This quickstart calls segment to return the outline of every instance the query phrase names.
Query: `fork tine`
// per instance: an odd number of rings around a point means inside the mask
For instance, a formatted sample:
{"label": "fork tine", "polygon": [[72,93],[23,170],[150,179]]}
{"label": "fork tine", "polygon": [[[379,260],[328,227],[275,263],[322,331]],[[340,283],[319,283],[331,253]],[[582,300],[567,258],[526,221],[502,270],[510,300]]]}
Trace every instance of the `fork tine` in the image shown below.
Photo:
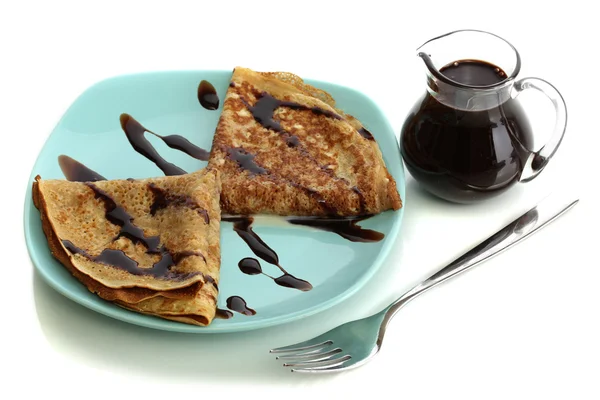
{"label": "fork tine", "polygon": [[[336,348],[326,352],[314,351],[306,353],[277,356],[276,359],[280,359],[285,361],[290,360],[305,361],[303,362],[310,361],[317,361],[329,358],[334,355],[342,352],[342,348]],[[318,350],[323,350],[322,348]]]}
{"label": "fork tine", "polygon": [[292,372],[305,373],[322,373],[335,372],[346,369],[349,367],[347,365],[343,365],[345,364],[347,360],[332,366],[323,367],[309,368],[292,368],[291,370]]}
{"label": "fork tine", "polygon": [[320,347],[325,347],[330,345],[333,343],[331,340],[323,341],[313,339],[308,341],[288,346],[272,349],[271,348],[270,353],[293,352],[301,351],[306,350],[318,349]]}
{"label": "fork tine", "polygon": [[296,369],[306,368],[311,369],[322,367],[331,367],[339,365],[348,360],[351,359],[351,355],[343,355],[345,356],[334,358],[329,358],[325,360],[319,361],[309,361],[294,363],[284,363],[283,365],[287,367],[296,367]]}

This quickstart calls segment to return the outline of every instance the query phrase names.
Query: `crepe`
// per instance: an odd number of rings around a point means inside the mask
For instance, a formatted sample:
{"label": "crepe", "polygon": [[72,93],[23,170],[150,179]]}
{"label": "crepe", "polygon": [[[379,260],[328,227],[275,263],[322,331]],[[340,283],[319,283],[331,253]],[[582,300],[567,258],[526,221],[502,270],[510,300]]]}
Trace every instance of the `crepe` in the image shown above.
{"label": "crepe", "polygon": [[72,182],[61,180],[43,180],[38,175],[33,185],[34,204],[40,211],[43,229],[53,255],[87,288],[101,297],[124,307],[170,319],[184,319],[189,323],[208,325],[215,316],[220,264],[220,244],[219,240],[220,218],[219,196],[221,187],[218,171],[205,169],[194,173],[185,175],[136,180],[119,180],[92,182]]}
{"label": "crepe", "polygon": [[390,209],[398,210],[403,205],[394,180],[386,168],[380,149],[370,133],[358,120],[336,109],[334,100],[330,95],[304,83],[299,77],[288,73],[262,73],[239,67],[234,70],[216,131],[209,161],[210,167],[220,170],[223,187],[221,194],[222,213],[232,214],[261,214],[327,216],[345,216],[375,214]]}

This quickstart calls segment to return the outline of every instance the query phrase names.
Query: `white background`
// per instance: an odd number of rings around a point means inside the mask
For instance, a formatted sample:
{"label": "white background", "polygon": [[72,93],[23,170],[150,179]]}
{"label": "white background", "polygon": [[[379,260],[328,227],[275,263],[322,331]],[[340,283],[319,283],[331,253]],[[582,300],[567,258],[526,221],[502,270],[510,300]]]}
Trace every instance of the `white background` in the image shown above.
{"label": "white background", "polygon": [[[598,22],[594,12],[583,2],[465,1],[415,1],[391,7],[392,2],[260,1],[161,2],[93,1],[71,3],[55,0],[46,2],[6,1],[0,5],[0,112],[2,123],[2,283],[0,398],[58,395],[62,398],[221,398],[259,396],[287,399],[362,397],[382,396],[411,399],[598,399],[600,366],[598,213],[599,91]],[[507,38],[521,53],[523,65],[521,76],[544,77],[560,89],[569,107],[569,126],[563,145],[540,177],[490,202],[469,206],[452,205],[423,194],[408,175],[405,217],[394,253],[371,282],[347,302],[311,318],[284,326],[241,334],[213,335],[176,334],[139,328],[98,315],[58,295],[35,274],[24,243],[22,227],[24,195],[33,163],[47,136],[72,101],[89,86],[112,75],[150,70],[193,69],[231,69],[238,65],[260,70],[280,70],[351,86],[374,98],[398,133],[406,113],[424,89],[424,69],[414,50],[424,41],[449,31],[467,28],[483,29]],[[268,349],[309,338],[342,322],[373,313],[422,278],[483,239],[552,191],[581,198],[581,203],[559,220],[508,252],[416,300],[399,313],[390,326],[381,353],[368,364],[350,372],[326,376],[309,376],[289,373],[268,353]],[[534,97],[532,113],[548,116],[539,126],[551,126],[552,115],[541,97]]]}

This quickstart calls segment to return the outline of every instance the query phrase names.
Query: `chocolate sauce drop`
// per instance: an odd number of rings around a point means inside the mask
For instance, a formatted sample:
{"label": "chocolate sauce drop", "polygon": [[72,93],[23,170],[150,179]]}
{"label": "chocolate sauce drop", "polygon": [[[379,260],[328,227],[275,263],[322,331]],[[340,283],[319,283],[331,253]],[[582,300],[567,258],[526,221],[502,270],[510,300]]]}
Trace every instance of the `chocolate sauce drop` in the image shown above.
{"label": "chocolate sauce drop", "polygon": [[233,317],[233,313],[231,311],[218,308],[217,308],[215,316],[215,318],[222,319],[229,319]]}
{"label": "chocolate sauce drop", "polygon": [[263,272],[259,260],[252,258],[243,258],[238,264],[238,266],[243,273],[250,275],[256,275],[261,274],[266,276],[271,279],[277,284],[281,286],[296,289],[303,291],[310,291],[313,287],[308,281],[297,278],[278,266],[284,273],[281,277],[275,278]]}
{"label": "chocolate sauce drop", "polygon": [[64,155],[60,155],[58,158],[58,162],[61,169],[67,180],[77,182],[93,182],[106,180],[107,179],[96,172],[90,169],[81,163],[68,156]]}
{"label": "chocolate sauce drop", "polygon": [[212,110],[216,110],[219,105],[219,98],[215,89],[213,85],[209,82],[203,79],[198,86],[198,99],[200,103],[205,109]]}
{"label": "chocolate sauce drop", "polygon": [[227,307],[231,310],[248,316],[255,315],[257,312],[253,309],[248,307],[246,301],[242,298],[238,296],[230,296],[226,301]]}
{"label": "chocolate sauce drop", "polygon": [[371,215],[362,215],[364,216],[350,217],[323,218],[313,217],[291,217],[286,219],[291,224],[308,226],[318,229],[335,233],[352,242],[377,242],[382,240],[385,236],[383,233],[369,229],[365,229],[358,225],[359,222],[371,217]]}
{"label": "chocolate sauce drop", "polygon": [[257,275],[263,273],[262,268],[258,260],[253,258],[247,257],[239,261],[238,266],[241,271],[246,274],[251,275]]}
{"label": "chocolate sauce drop", "polygon": [[286,273],[279,277],[274,279],[275,283],[281,286],[296,289],[303,291],[310,291],[313,287],[309,282],[298,278],[288,273]]}

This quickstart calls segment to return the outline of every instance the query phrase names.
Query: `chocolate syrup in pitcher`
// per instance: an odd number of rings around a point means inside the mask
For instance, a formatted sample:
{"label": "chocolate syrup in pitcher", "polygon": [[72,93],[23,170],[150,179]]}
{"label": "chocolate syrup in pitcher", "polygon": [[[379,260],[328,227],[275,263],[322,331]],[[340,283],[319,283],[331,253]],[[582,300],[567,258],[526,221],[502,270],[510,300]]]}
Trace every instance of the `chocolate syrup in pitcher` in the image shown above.
{"label": "chocolate syrup in pitcher", "polygon": [[[452,107],[441,102],[427,92],[409,113],[403,127],[401,139],[401,152],[408,170],[423,187],[441,198],[460,203],[472,202],[500,194],[518,180],[533,143],[533,134],[524,110],[516,100],[510,98],[497,106],[489,109],[472,111]],[[506,73],[495,65],[477,60],[461,60],[441,68],[440,72],[448,78],[460,84],[474,87],[501,84],[507,77]]]}

